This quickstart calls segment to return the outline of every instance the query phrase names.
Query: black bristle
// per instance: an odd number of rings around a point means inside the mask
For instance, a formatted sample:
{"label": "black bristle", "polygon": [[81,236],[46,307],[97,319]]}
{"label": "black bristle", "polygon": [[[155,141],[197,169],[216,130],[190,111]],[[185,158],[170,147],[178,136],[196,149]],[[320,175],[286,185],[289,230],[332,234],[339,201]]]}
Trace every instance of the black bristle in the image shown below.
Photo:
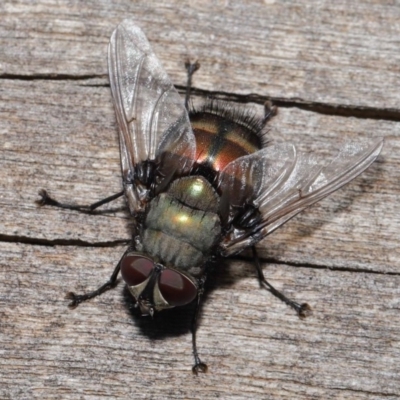
{"label": "black bristle", "polygon": [[257,137],[258,137],[262,148],[266,146],[268,142],[266,135],[265,126],[269,118],[262,117],[258,116],[254,109],[234,104],[230,102],[213,98],[209,98],[200,107],[196,107],[192,104],[190,104],[189,113],[189,117],[195,116],[202,113],[208,113],[231,121],[245,128]]}

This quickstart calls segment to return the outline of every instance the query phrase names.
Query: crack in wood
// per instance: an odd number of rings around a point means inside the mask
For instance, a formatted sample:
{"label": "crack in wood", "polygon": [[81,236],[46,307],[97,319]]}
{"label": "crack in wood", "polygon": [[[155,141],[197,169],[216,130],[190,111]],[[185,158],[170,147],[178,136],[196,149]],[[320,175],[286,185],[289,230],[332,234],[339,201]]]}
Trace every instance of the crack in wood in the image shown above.
{"label": "crack in wood", "polygon": [[37,245],[42,246],[74,246],[103,248],[108,247],[117,247],[121,245],[128,245],[132,239],[120,239],[108,241],[100,242],[91,242],[79,239],[54,239],[50,240],[48,239],[32,238],[24,236],[12,235],[0,235],[0,242],[18,243],[25,244]]}
{"label": "crack in wood", "polygon": [[[388,121],[400,121],[400,110],[392,108],[378,108],[365,106],[345,105],[341,105],[317,102],[311,102],[298,98],[269,97],[253,93],[247,94],[237,94],[221,91],[209,91],[192,87],[192,95],[197,96],[214,98],[243,104],[252,103],[263,105],[266,101],[270,101],[279,108],[297,108],[303,110],[325,115],[348,117],[363,119],[376,119]],[[49,74],[44,73],[42,74],[24,75],[12,74],[0,74],[0,79],[31,81],[40,80],[69,81],[82,81],[96,79],[106,79],[106,75],[87,75]],[[97,87],[109,87],[108,83],[99,83],[91,84],[89,83],[84,86]],[[183,95],[186,91],[186,86],[175,85],[176,89]]]}

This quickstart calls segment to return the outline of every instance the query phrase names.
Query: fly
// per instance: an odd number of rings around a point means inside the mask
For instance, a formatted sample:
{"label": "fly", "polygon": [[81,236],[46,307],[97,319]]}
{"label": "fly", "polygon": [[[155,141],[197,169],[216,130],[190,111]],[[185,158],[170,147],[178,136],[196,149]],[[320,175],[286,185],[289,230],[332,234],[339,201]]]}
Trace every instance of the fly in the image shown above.
{"label": "fly", "polygon": [[131,20],[125,20],[116,28],[111,37],[108,52],[109,76],[119,135],[123,191],[88,206],[73,205],[57,202],[42,189],[40,204],[89,212],[124,195],[133,222],[132,241],[115,268],[109,280],[96,290],[79,295],[70,292],[71,308],[113,287],[120,272],[141,313],[152,316],[158,311],[195,303],[191,328],[194,360],[193,373],[206,372],[207,367],[199,357],[196,344],[197,317],[207,277],[219,259],[237,254],[246,248],[252,248],[258,279],[267,289],[295,310],[301,318],[310,314],[310,306],[289,299],[273,287],[264,277],[254,245],[301,211],[335,191],[363,172],[378,156],[383,145],[382,139],[345,144],[329,163],[321,163],[315,155],[298,151],[294,145],[288,143],[270,144],[266,140],[264,127],[274,113],[274,108],[267,104],[263,118],[220,101],[208,101],[198,109],[189,106],[191,79],[199,64],[187,64],[188,80],[185,102],[180,96],[153,52],[142,30]]}

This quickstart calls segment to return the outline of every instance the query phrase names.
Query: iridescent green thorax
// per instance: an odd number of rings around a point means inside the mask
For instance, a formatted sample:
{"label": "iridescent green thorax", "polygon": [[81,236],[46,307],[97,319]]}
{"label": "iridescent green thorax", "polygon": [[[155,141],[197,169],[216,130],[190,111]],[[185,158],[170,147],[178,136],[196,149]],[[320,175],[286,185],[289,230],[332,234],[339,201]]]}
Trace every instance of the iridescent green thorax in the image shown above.
{"label": "iridescent green thorax", "polygon": [[157,259],[164,265],[182,269],[194,275],[199,275],[221,233],[221,221],[217,213],[219,198],[212,186],[203,176],[189,176],[175,181],[166,193],[160,194],[150,202],[143,230],[143,250]]}
{"label": "iridescent green thorax", "polygon": [[192,208],[216,213],[218,210],[219,202],[219,198],[214,189],[204,177],[200,176],[190,176],[174,181],[173,183],[168,191],[168,193],[184,204]]}

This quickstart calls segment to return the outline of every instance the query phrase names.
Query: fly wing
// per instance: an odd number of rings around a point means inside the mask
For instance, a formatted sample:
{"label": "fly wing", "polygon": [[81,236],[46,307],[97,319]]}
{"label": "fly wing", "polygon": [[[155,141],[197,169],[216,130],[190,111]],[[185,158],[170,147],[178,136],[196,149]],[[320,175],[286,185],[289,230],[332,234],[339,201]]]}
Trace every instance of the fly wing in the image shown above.
{"label": "fly wing", "polygon": [[[224,220],[232,221],[243,204],[254,204],[256,200],[260,195],[262,190],[268,188],[270,192],[275,187],[288,179],[295,165],[295,161],[296,151],[294,146],[290,144],[277,144],[279,145],[269,146],[261,150],[246,156],[239,158],[228,164],[219,176],[218,186],[221,193],[220,212]],[[230,215],[225,215],[228,211]]]}
{"label": "fly wing", "polygon": [[[353,143],[346,143],[340,150],[338,154],[331,162],[324,166],[316,155],[299,152],[292,146],[292,154],[286,150],[288,145],[276,145],[262,150],[265,159],[264,172],[259,172],[257,180],[262,183],[255,191],[255,198],[253,202],[260,212],[262,217],[260,221],[248,231],[237,231],[222,244],[224,255],[236,254],[245,248],[254,244],[306,208],[327,196],[352,180],[367,168],[378,157],[383,145],[383,139],[378,139],[374,141]],[[251,156],[256,158],[256,152]],[[272,165],[278,165],[271,170]]]}
{"label": "fly wing", "polygon": [[[143,209],[152,181],[141,182],[138,178],[138,169],[148,161],[159,161],[158,171],[163,175],[173,174],[172,169],[177,170],[188,164],[188,160],[192,159],[195,152],[195,141],[188,115],[181,98],[151,48],[142,30],[131,20],[124,20],[114,31],[110,40],[108,56],[110,84],[119,132],[122,175],[129,206],[132,214]],[[167,171],[163,170],[163,165],[168,163]],[[171,153],[175,156],[171,164]],[[164,156],[169,153],[169,157]]]}

